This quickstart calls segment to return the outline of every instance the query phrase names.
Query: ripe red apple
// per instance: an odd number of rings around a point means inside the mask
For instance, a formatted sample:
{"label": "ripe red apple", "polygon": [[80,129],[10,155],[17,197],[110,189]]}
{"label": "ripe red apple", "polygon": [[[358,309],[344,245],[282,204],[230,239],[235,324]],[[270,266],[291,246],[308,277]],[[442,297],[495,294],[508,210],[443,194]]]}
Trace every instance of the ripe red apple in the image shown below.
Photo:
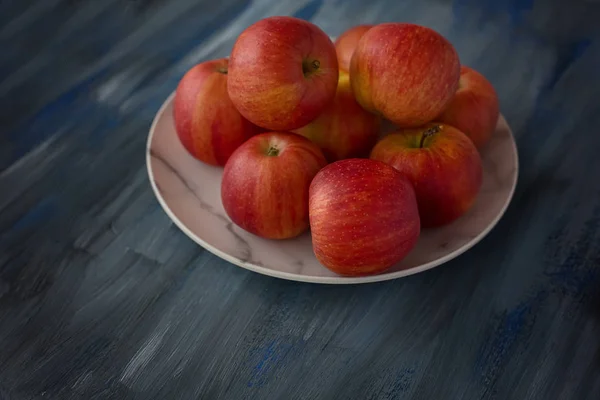
{"label": "ripe red apple", "polygon": [[242,115],[257,125],[272,130],[290,130],[302,127],[317,117],[332,100],[335,94],[338,78],[338,65],[334,46],[329,37],[314,24],[297,18],[280,16],[265,18],[252,25],[242,32],[235,43],[230,58],[228,89],[231,99]]}
{"label": "ripe red apple", "polygon": [[360,39],[373,25],[357,25],[342,33],[334,42],[338,59],[339,69],[343,71],[349,72],[350,68],[350,62],[355,49]]}
{"label": "ripe red apple", "polygon": [[332,163],[320,171],[315,177],[310,187],[309,202],[309,210],[313,249],[318,260],[327,268],[341,275],[354,276],[374,274],[385,271],[404,258],[416,244],[420,231],[420,223],[414,190],[406,178],[387,164],[369,159],[347,159]]}
{"label": "ripe red apple", "polygon": [[475,70],[462,65],[460,77],[459,86],[455,96],[443,113],[435,120],[451,125],[455,127],[467,135],[471,139],[478,149],[482,149],[489,140],[495,129],[499,116],[499,102],[497,94],[491,83],[481,74]]}
{"label": "ripe red apple", "polygon": [[247,231],[262,237],[272,239],[282,239],[294,237],[307,230],[309,225],[308,212],[308,192],[310,183],[319,170],[326,165],[326,160],[318,147],[308,139],[295,134],[283,132],[269,132],[252,137],[236,150],[225,166],[222,179],[221,194],[224,209],[233,222]]}
{"label": "ripe red apple", "polygon": [[173,115],[177,134],[182,144],[190,154],[199,160],[212,165],[223,166],[233,152],[250,137],[260,132],[259,128],[244,118],[237,110],[229,98],[227,91],[227,71],[228,63],[227,59],[219,59],[198,64],[189,70],[183,77],[177,86],[174,102]]}
{"label": "ripe red apple", "polygon": [[421,128],[407,129],[389,135],[380,140],[372,150],[371,158],[387,163],[408,177],[414,187],[419,208],[421,223],[424,228],[439,226],[453,221],[465,213],[473,205],[482,183],[482,165],[479,153],[470,139],[457,129],[449,125],[434,123],[430,123]]}
{"label": "ripe red apple", "polygon": [[350,86],[348,72],[340,71],[336,95],[333,102],[325,109],[321,115],[307,125],[293,131],[310,139],[320,147],[326,157],[330,162],[346,158],[369,156],[370,151],[376,142],[379,134],[380,121],[379,117],[366,111],[356,102]]}
{"label": "ripe red apple", "polygon": [[351,61],[350,75],[352,88],[358,102],[367,110],[379,113],[400,127],[417,127],[431,121],[445,109],[455,94],[458,86],[460,71],[459,57],[452,44],[442,36],[430,28],[408,23],[384,23],[373,27],[364,34],[358,44]]}

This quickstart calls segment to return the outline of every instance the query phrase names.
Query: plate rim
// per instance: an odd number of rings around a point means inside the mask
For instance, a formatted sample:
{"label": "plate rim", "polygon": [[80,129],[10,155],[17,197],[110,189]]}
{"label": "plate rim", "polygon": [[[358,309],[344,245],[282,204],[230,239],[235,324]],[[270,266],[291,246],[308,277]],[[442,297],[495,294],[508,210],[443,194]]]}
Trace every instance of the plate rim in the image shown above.
{"label": "plate rim", "polygon": [[173,101],[177,91],[173,91],[165,100],[155,115],[151,125],[146,144],[146,167],[150,183],[155,196],[163,210],[171,220],[186,236],[212,254],[236,266],[264,275],[276,278],[298,282],[337,285],[361,284],[387,281],[414,275],[442,265],[453,259],[458,257],[475,246],[493,230],[506,212],[512,201],[518,184],[519,170],[519,159],[518,150],[513,132],[504,115],[500,113],[499,118],[505,121],[511,137],[511,144],[515,157],[515,172],[508,198],[500,211],[486,228],[465,245],[437,259],[415,267],[402,270],[374,275],[357,277],[333,276],[318,277],[275,270],[243,261],[220,250],[203,240],[195,234],[178,218],[165,201],[157,186],[151,166],[151,143],[159,121],[167,108]]}

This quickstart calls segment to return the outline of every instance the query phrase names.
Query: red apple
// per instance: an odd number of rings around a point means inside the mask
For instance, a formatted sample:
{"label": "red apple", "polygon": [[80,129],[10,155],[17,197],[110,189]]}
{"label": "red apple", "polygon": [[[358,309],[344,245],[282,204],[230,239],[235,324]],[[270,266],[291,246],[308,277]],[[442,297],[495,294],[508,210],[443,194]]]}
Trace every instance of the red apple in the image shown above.
{"label": "red apple", "polygon": [[482,165],[479,153],[470,139],[457,129],[449,125],[434,123],[430,123],[423,127],[414,129],[407,129],[389,135],[380,140],[372,150],[371,158],[387,163],[408,177],[414,187],[418,203],[421,222],[424,228],[439,226],[453,221],[465,213],[473,205],[482,183]]}
{"label": "red apple", "polygon": [[420,231],[420,223],[414,190],[406,178],[387,164],[369,159],[347,159],[330,164],[318,173],[310,186],[309,203],[309,210],[313,249],[318,260],[327,268],[341,275],[354,276],[374,274],[385,271],[404,258],[416,244]]}
{"label": "red apple", "polygon": [[375,26],[367,31],[360,40],[351,61],[350,77],[353,91],[359,103],[367,110],[379,113],[397,125],[403,127],[417,127],[431,121],[445,109],[456,92],[460,74],[460,65],[459,58],[452,44],[438,33],[426,27],[405,23],[386,23]]}
{"label": "red apple", "polygon": [[272,130],[290,130],[302,127],[317,117],[332,100],[335,94],[338,78],[338,65],[334,46],[330,39],[322,30],[312,23],[292,17],[270,17],[259,21],[242,32],[235,43],[230,58],[228,89],[231,99],[242,115],[257,125]]}
{"label": "red apple", "polygon": [[319,146],[328,160],[333,161],[348,158],[368,156],[370,151],[375,144],[379,134],[380,121],[379,117],[366,111],[356,102],[350,86],[348,72],[340,71],[337,92],[333,102],[327,107],[319,117],[307,125],[293,131],[310,139]]}
{"label": "red apple", "polygon": [[334,43],[335,45],[340,70],[348,72],[350,69],[350,61],[359,40],[373,25],[357,25],[347,30],[338,37]]}
{"label": "red apple", "polygon": [[489,140],[495,129],[499,116],[499,102],[496,91],[492,85],[482,74],[471,68],[463,66],[461,72],[459,86],[455,96],[443,113],[435,120],[451,125],[455,127],[470,137],[478,149],[482,149]]}
{"label": "red apple", "polygon": [[221,191],[222,203],[227,214],[235,224],[247,231],[262,237],[272,239],[282,239],[294,237],[307,230],[309,225],[308,212],[308,192],[310,183],[319,170],[326,165],[326,160],[318,147],[308,139],[295,134],[283,132],[270,132],[254,136],[236,150],[225,166],[222,181]]}
{"label": "red apple", "polygon": [[227,76],[228,62],[226,58],[202,63],[195,66],[188,71],[179,82],[174,100],[173,115],[177,134],[182,144],[190,154],[199,160],[212,165],[223,166],[233,152],[250,137],[260,132],[260,128],[252,124],[239,113],[229,98],[227,91]]}

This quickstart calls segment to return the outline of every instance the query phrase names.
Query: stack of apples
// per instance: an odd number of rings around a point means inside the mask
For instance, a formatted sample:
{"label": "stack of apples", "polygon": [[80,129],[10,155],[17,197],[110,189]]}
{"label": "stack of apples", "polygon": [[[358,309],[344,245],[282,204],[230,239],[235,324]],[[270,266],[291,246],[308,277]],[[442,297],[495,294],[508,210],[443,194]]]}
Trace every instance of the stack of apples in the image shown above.
{"label": "stack of apples", "polygon": [[[478,72],[461,64],[455,48],[448,40],[430,28],[408,23],[390,23],[356,26],[341,35],[334,43],[318,26],[300,19],[280,16],[265,18],[248,27],[237,38],[229,58],[203,62],[186,73],[175,92],[174,115],[177,134],[184,147],[199,161],[224,168],[221,186],[222,203],[230,219],[246,231],[267,239],[290,239],[310,230],[315,255],[324,266],[341,275],[357,276],[381,273],[401,261],[414,247],[422,230],[447,224],[462,216],[474,203],[482,183],[482,164],[479,151],[486,145],[495,128],[499,114],[497,94],[491,84]],[[383,122],[394,124],[394,131],[383,135],[381,127]]]}

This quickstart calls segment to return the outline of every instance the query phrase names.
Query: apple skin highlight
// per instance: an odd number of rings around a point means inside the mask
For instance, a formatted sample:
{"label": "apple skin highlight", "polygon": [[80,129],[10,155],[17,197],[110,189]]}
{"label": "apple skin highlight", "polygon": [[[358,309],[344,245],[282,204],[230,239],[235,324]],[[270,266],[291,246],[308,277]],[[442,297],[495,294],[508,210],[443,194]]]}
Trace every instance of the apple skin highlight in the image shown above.
{"label": "apple skin highlight", "polygon": [[335,48],[329,37],[322,30],[312,23],[292,17],[269,17],[255,23],[240,34],[234,45],[230,59],[228,90],[231,99],[242,115],[255,124],[269,130],[278,131],[292,130],[303,126],[315,119],[334,98],[338,80],[338,65]]}
{"label": "apple skin highlight", "polygon": [[334,43],[336,50],[338,60],[339,68],[342,71],[349,72],[351,60],[353,54],[359,41],[368,30],[375,25],[358,25],[351,28],[342,33],[335,41]]}
{"label": "apple skin highlight", "polygon": [[310,183],[319,170],[327,164],[326,160],[318,146],[302,136],[286,132],[268,132],[253,137],[236,150],[225,166],[221,186],[221,197],[223,206],[227,214],[234,223],[247,231],[260,237],[272,239],[285,239],[295,237],[306,231],[309,227],[308,204],[308,196]]}
{"label": "apple skin highlight", "polygon": [[434,120],[447,106],[457,91],[460,75],[460,62],[456,50],[450,42],[432,29],[418,25],[403,23],[384,23],[371,28],[361,38],[352,57],[350,72],[352,88],[358,102],[367,110],[381,115],[400,127],[417,127]]}
{"label": "apple skin highlight", "polygon": [[382,161],[390,165],[407,177],[414,187],[422,226],[428,228],[444,225],[456,220],[471,208],[481,187],[483,173],[480,155],[473,143],[466,135],[450,125],[431,123],[421,128],[405,129],[384,137],[376,144],[371,153],[371,159]]}
{"label": "apple skin highlight", "polygon": [[348,276],[363,276],[384,272],[403,259],[414,247],[418,239],[420,231],[420,222],[415,193],[409,181],[400,173],[385,163],[368,159],[346,159],[330,164],[318,173],[311,184],[309,198],[309,212],[313,247],[316,257],[325,267],[338,274]]}
{"label": "apple skin highlight", "polygon": [[188,152],[197,159],[205,163],[216,166],[223,166],[235,150],[248,139],[264,130],[254,125],[242,116],[230,100],[227,90],[227,76],[228,63],[227,59],[220,59],[199,64],[190,69],[179,82],[174,99],[173,115],[177,134],[179,139]]}
{"label": "apple skin highlight", "polygon": [[481,74],[475,70],[462,65],[459,87],[454,97],[444,112],[435,120],[451,125],[455,127],[464,133],[472,140],[476,147],[480,150],[488,143],[496,127],[499,116],[499,100],[496,92],[492,84]]}
{"label": "apple skin highlight", "polygon": [[381,119],[376,115],[372,114],[365,110],[357,103],[350,87],[349,76],[348,72],[340,71],[338,85],[335,98],[318,117],[307,125],[293,131],[310,139],[320,147],[329,162],[335,161],[347,158],[368,157],[370,151],[375,144],[380,133]]}

